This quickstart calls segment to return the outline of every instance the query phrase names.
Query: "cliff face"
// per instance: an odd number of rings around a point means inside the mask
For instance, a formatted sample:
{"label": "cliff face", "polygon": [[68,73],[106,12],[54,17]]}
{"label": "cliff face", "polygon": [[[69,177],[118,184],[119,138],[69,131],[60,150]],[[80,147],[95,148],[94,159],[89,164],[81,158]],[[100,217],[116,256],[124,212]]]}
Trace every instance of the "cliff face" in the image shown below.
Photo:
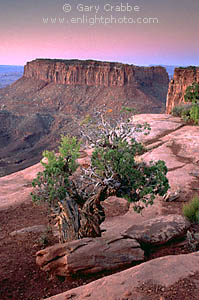
{"label": "cliff face", "polygon": [[101,62],[89,60],[85,61],[73,60],[61,60],[39,59],[27,63],[24,69],[24,77],[40,80],[50,83],[64,84],[69,85],[97,86],[110,87],[137,86],[141,85],[148,86],[152,86],[155,84],[162,84],[167,86],[168,82],[168,76],[166,70],[162,67],[139,67],[132,65],[127,65],[119,63]]}
{"label": "cliff face", "polygon": [[181,104],[179,103],[184,103],[184,97],[187,87],[191,85],[194,82],[199,82],[199,67],[189,67],[187,68],[176,68],[175,70],[173,79],[170,81],[167,98],[166,109],[166,113],[170,114],[174,106]]}

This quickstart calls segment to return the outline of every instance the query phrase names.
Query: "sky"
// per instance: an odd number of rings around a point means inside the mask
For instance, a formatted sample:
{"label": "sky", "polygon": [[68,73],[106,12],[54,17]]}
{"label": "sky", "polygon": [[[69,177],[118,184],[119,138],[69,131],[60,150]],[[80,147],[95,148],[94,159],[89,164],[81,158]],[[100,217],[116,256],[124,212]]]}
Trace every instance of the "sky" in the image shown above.
{"label": "sky", "polygon": [[85,59],[93,59],[107,61],[115,61],[138,65],[162,64],[183,66],[190,65],[199,65],[199,41],[198,37],[199,19],[199,0],[125,0],[121,1],[107,0],[6,0],[0,0],[0,65],[24,65],[28,61],[38,58]]}

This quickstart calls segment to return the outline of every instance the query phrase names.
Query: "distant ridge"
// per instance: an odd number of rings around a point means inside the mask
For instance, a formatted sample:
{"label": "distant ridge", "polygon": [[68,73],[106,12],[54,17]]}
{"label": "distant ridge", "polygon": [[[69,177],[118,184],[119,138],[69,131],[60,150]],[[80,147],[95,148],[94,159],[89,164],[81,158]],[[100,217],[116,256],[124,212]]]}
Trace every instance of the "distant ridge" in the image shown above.
{"label": "distant ridge", "polygon": [[157,85],[167,81],[168,79],[164,68],[160,66],[156,67],[142,67],[114,62],[106,62],[91,60],[75,60],[47,59],[36,59],[26,64],[24,68],[24,76],[28,78],[43,80],[49,83],[52,82],[59,84],[91,86],[122,86],[126,85],[131,86],[137,86],[141,85],[143,80],[148,80],[144,84],[153,85],[155,80]]}
{"label": "distant ridge", "polygon": [[9,85],[14,82],[18,79],[23,75],[24,67],[25,66],[9,65],[0,65],[0,88],[2,88],[8,85]]}
{"label": "distant ridge", "polygon": [[161,65],[163,64],[157,65],[151,65],[153,64],[149,65],[150,66],[160,66],[164,67],[167,71],[169,76],[169,79],[172,79],[174,74],[175,68],[180,67],[177,65]]}

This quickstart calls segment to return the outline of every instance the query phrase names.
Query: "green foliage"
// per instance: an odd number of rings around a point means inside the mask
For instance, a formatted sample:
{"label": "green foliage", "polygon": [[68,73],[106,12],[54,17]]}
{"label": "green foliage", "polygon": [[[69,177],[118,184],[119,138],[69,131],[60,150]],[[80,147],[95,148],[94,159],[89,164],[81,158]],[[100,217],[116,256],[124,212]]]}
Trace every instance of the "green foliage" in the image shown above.
{"label": "green foliage", "polygon": [[78,166],[76,160],[79,156],[81,141],[78,142],[76,137],[64,136],[63,134],[61,137],[61,141],[59,149],[60,157],[65,161],[67,158],[67,163],[69,170],[68,169],[69,174],[71,174],[76,170]]}
{"label": "green foliage", "polygon": [[125,107],[127,106],[122,106],[121,111],[119,112],[124,113],[128,113],[135,114],[136,110],[135,108]]}
{"label": "green foliage", "polygon": [[[91,159],[91,165],[85,167],[81,166],[77,173],[73,176],[71,176],[77,168],[76,160],[79,156],[80,144],[75,137],[62,136],[58,155],[53,151],[45,151],[43,154],[49,162],[41,162],[44,168],[43,172],[38,173],[37,177],[33,180],[32,184],[35,189],[31,195],[33,200],[37,202],[42,201],[47,202],[51,210],[56,215],[63,241],[68,239],[72,236],[74,238],[89,236],[90,232],[96,232],[98,237],[99,235],[95,228],[100,231],[96,224],[100,225],[104,217],[103,210],[99,202],[104,200],[111,195],[121,196],[134,203],[134,208],[137,212],[141,212],[143,208],[153,204],[153,201],[156,195],[164,196],[169,188],[168,180],[166,176],[167,172],[167,167],[163,161],[151,162],[147,164],[135,158],[142,154],[145,150],[142,144],[136,141],[136,137],[141,133],[148,134],[150,130],[149,124],[134,124],[130,118],[125,121],[118,118],[115,119],[111,118],[108,110],[103,114],[97,113],[94,119],[89,114],[82,122],[81,131],[81,135],[87,139],[94,149]],[[125,115],[130,112],[128,108],[124,108]]]}
{"label": "green foliage", "polygon": [[77,166],[76,160],[79,156],[80,144],[75,137],[61,136],[61,140],[59,149],[60,155],[56,155],[54,151],[44,151],[43,156],[47,159],[47,163],[40,161],[44,168],[44,171],[38,173],[36,178],[32,181],[32,186],[36,189],[31,193],[32,199],[35,202],[41,201],[48,202],[50,206],[56,206],[56,201],[64,199],[66,195],[67,190],[69,187],[69,176],[76,170]]}
{"label": "green foliage", "polygon": [[[168,180],[166,176],[167,170],[165,163],[159,160],[160,161],[154,163],[152,162],[148,165],[144,163],[136,162],[135,157],[143,153],[144,149],[141,143],[137,143],[135,139],[131,139],[130,143],[120,137],[115,137],[111,144],[109,144],[108,139],[102,147],[97,147],[93,153],[91,160],[92,168],[104,184],[107,184],[114,189],[115,193],[118,197],[124,197],[129,201],[135,203],[134,208],[138,213],[146,206],[153,203],[156,194],[163,196],[167,191],[169,187]],[[138,203],[140,201],[143,203]]]}
{"label": "green foliage", "polygon": [[190,103],[186,105],[187,104],[177,106],[172,110],[172,114],[175,116],[179,116],[180,117],[186,122],[192,122],[196,125],[198,125],[199,123],[199,83],[195,83],[197,82],[194,83],[188,87],[187,86],[186,92],[184,98],[186,102],[190,102]]}
{"label": "green foliage", "polygon": [[182,105],[179,110],[179,108],[174,109],[173,112],[174,112],[173,115],[178,116],[180,116],[183,120],[184,122],[189,123],[191,122],[192,123],[196,125],[198,125],[199,123],[199,104],[198,104],[193,103],[188,106],[185,105],[184,108]]}
{"label": "green foliage", "polygon": [[193,84],[188,87],[187,86],[186,92],[184,98],[186,102],[190,102],[192,103],[192,107],[191,105],[189,112],[186,112],[186,116],[184,111],[182,115],[183,116],[184,116],[185,121],[189,121],[189,118],[195,125],[199,124],[199,83],[194,82]]}
{"label": "green foliage", "polygon": [[199,124],[199,104],[193,104],[193,105],[190,110],[190,119],[193,120],[194,124],[197,125]]}
{"label": "green foliage", "polygon": [[186,92],[184,98],[186,102],[198,103],[199,101],[199,83],[195,83],[197,82],[194,83],[188,87],[187,86]]}
{"label": "green foliage", "polygon": [[192,106],[192,103],[187,103],[189,104],[184,104],[176,105],[172,110],[171,114],[174,116],[179,117],[186,116],[190,116],[190,110]]}
{"label": "green foliage", "polygon": [[190,221],[191,222],[199,224],[199,196],[196,194],[191,201],[183,206],[183,212],[184,216],[186,216]]}
{"label": "green foliage", "polygon": [[139,143],[134,140],[131,141],[131,145],[130,147],[127,141],[123,141],[119,139],[114,139],[112,144],[110,146],[108,140],[105,140],[104,144],[108,147],[97,147],[93,153],[91,159],[92,167],[96,169],[100,176],[105,177],[110,177],[113,172],[118,174],[122,177],[126,175],[133,170],[131,167],[134,163],[134,156],[143,153],[143,146]]}

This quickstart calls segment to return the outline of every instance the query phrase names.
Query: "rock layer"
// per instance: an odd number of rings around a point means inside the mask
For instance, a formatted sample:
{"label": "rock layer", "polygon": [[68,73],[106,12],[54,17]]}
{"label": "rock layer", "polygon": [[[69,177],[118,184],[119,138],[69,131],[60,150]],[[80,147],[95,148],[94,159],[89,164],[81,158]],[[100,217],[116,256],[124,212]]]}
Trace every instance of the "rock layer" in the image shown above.
{"label": "rock layer", "polygon": [[176,68],[175,71],[173,79],[170,81],[167,98],[166,109],[166,113],[170,114],[175,105],[179,105],[179,104],[184,102],[184,97],[187,87],[191,85],[194,82],[199,82],[199,67],[189,67],[187,68]]}
{"label": "rock layer", "polygon": [[132,65],[110,62],[102,62],[89,60],[85,61],[75,60],[61,60],[39,59],[27,63],[24,69],[24,76],[26,77],[44,81],[49,83],[52,82],[59,84],[74,85],[100,86],[109,87],[117,86],[121,87],[127,85],[140,86],[138,85],[152,86],[155,84],[163,84],[167,85],[168,81],[168,75],[163,67],[160,66],[156,67],[140,67]]}

